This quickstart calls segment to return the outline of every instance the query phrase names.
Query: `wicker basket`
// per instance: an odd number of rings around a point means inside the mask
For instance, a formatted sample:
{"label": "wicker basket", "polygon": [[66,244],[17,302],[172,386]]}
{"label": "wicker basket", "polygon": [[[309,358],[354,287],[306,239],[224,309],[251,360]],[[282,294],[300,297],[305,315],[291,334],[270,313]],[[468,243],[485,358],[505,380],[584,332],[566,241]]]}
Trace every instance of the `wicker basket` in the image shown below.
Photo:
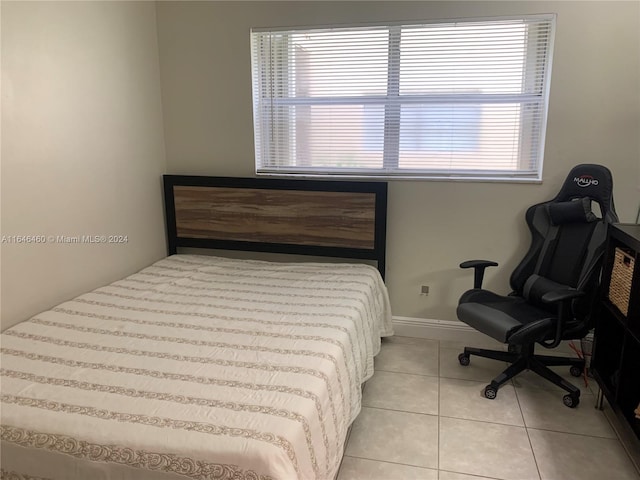
{"label": "wicker basket", "polygon": [[635,261],[634,257],[620,248],[616,248],[614,261],[608,295],[609,300],[621,311],[624,316],[628,316],[629,301],[631,290],[632,279],[634,271]]}

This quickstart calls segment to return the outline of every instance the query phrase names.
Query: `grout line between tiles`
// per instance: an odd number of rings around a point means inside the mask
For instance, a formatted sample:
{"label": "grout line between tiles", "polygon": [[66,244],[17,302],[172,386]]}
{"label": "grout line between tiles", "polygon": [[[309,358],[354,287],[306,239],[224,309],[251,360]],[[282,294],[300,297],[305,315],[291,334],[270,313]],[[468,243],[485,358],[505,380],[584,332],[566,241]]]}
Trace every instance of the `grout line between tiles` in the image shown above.
{"label": "grout line between tiles", "polygon": [[516,394],[516,399],[520,412],[523,422],[528,441],[539,478],[542,479],[542,475],[538,461],[532,442],[529,432],[529,428],[527,426],[525,417],[517,390],[514,385],[515,396]]}
{"label": "grout line between tiles", "polygon": [[436,447],[437,454],[436,459],[436,463],[438,470],[438,478],[440,477],[439,473],[440,465],[440,449],[441,429],[441,417],[442,416],[438,415],[438,429],[437,433],[438,437],[437,442],[437,449]]}
{"label": "grout line between tiles", "polygon": [[607,437],[600,435],[569,432],[558,430],[553,430],[548,428],[544,428],[524,427],[528,430],[541,431],[545,432],[556,433],[566,435],[570,435],[578,437],[596,438],[606,440],[616,441],[622,444],[622,443],[618,437]]}
{"label": "grout line between tiles", "polygon": [[511,427],[522,428],[522,429],[527,428],[523,425],[517,425],[505,423],[501,423],[493,421],[479,420],[460,417],[456,417],[447,415],[438,415],[442,418],[447,418],[456,420],[460,420],[479,423],[491,425]]}
{"label": "grout line between tiles", "polygon": [[404,372],[400,371],[386,370],[378,368],[374,371],[378,372],[382,372],[398,374],[406,375],[410,375],[424,377],[435,378],[439,378],[439,375],[430,375],[411,372]]}
{"label": "grout line between tiles", "polygon": [[378,462],[411,467],[423,469],[428,470],[439,470],[436,468],[426,467],[419,465],[404,463],[378,459],[366,457],[357,456],[353,455],[345,455],[342,457],[348,457],[366,460]]}
{"label": "grout line between tiles", "polygon": [[485,476],[466,473],[463,474],[460,472],[455,471],[451,470],[440,469],[437,471],[460,475],[460,474],[476,479],[476,478],[480,480],[501,480],[495,477],[487,477]]}
{"label": "grout line between tiles", "polygon": [[440,416],[437,414],[431,414],[422,412],[418,412],[405,410],[401,410],[383,407],[371,406],[367,406],[363,405],[362,407],[364,408],[389,411],[401,413],[407,413],[411,414],[427,416],[433,417]]}

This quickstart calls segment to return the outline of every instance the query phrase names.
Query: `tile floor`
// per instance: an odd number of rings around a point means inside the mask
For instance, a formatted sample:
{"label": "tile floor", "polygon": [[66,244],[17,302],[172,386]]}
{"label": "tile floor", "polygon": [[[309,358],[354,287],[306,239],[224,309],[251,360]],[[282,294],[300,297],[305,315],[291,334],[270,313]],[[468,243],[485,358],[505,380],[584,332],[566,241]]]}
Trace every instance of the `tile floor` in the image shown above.
{"label": "tile floor", "polygon": [[392,337],[383,341],[382,349],[375,362],[376,373],[365,386],[362,411],[354,423],[337,480],[477,480],[486,479],[521,480],[613,480],[640,479],[638,473],[603,411],[594,408],[596,387],[593,378],[587,388],[582,379],[571,377],[565,367],[557,371],[581,387],[581,404],[572,410],[562,404],[563,391],[527,371],[501,388],[495,401],[482,397],[483,387],[507,364],[472,356],[470,366],[460,367],[457,358],[464,345],[405,337]]}

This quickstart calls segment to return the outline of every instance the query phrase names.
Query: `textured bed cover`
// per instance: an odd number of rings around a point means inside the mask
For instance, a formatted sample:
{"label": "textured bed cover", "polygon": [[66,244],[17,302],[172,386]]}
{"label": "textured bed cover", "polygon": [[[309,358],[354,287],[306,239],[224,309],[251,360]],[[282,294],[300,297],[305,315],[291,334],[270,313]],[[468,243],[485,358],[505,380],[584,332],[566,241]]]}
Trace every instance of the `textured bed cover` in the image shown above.
{"label": "textured bed cover", "polygon": [[1,395],[2,476],[8,478],[93,479],[296,479],[334,479],[341,459],[347,429],[361,409],[361,384],[373,374],[373,357],[380,349],[380,337],[392,334],[388,293],[376,269],[365,265],[308,263],[286,264],[191,255],[172,255],[132,276],[79,297],[8,329],[2,334]]}

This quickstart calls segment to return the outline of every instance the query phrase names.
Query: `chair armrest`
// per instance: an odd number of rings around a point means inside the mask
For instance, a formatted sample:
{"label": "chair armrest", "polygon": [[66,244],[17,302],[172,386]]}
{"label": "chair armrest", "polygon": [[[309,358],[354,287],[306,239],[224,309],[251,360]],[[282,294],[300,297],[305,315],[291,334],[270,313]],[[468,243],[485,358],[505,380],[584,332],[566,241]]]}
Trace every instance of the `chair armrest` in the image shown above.
{"label": "chair armrest", "polygon": [[484,267],[491,266],[498,266],[498,263],[492,261],[484,260],[471,260],[460,263],[460,268],[468,268]]}
{"label": "chair armrest", "polygon": [[484,274],[486,267],[493,266],[498,266],[498,263],[492,261],[484,260],[471,260],[460,263],[460,268],[466,269],[467,268],[474,268],[474,288],[478,289],[482,288],[482,285]]}
{"label": "chair armrest", "polygon": [[548,292],[541,297],[542,302],[549,304],[569,300],[580,297],[586,295],[583,291],[572,289],[567,288]]}
{"label": "chair armrest", "polygon": [[567,314],[569,310],[569,302],[574,299],[585,295],[585,292],[570,288],[564,288],[548,292],[541,297],[541,299],[544,303],[553,304],[557,304],[558,310],[557,316],[556,331],[554,339],[549,343],[543,341],[538,343],[547,348],[554,348],[558,346],[562,340]]}

